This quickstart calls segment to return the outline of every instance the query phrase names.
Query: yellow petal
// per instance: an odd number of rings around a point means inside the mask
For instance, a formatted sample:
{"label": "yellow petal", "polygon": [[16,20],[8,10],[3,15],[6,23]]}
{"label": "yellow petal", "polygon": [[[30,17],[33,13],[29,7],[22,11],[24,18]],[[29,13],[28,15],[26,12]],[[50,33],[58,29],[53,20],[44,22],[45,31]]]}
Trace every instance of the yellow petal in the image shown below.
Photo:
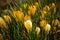
{"label": "yellow petal", "polygon": [[31,20],[31,16],[27,15],[25,15],[24,20],[24,21],[29,20]]}
{"label": "yellow petal", "polygon": [[32,29],[32,24],[31,20],[28,20],[24,22],[25,27],[27,30],[27,32],[30,32]]}
{"label": "yellow petal", "polygon": [[13,17],[16,18],[17,12],[18,11],[14,11],[13,13]]}
{"label": "yellow petal", "polygon": [[24,16],[23,12],[19,11],[18,11],[17,15],[17,19],[20,21],[23,21],[24,17]]}
{"label": "yellow petal", "polygon": [[36,32],[38,36],[40,32],[40,28],[38,27],[36,27]]}
{"label": "yellow petal", "polygon": [[40,23],[40,27],[45,27],[46,23],[46,21],[45,20],[41,20]]}
{"label": "yellow petal", "polygon": [[44,28],[47,33],[49,33],[49,32],[51,28],[50,24],[46,24],[45,28]]}
{"label": "yellow petal", "polygon": [[6,23],[5,22],[1,16],[0,18],[0,27],[3,28],[8,29],[8,27]]}
{"label": "yellow petal", "polygon": [[29,12],[30,12],[33,17],[36,11],[36,6],[34,4],[33,6],[29,6]]}
{"label": "yellow petal", "polygon": [[9,15],[5,15],[3,16],[6,22],[11,23],[12,23],[12,21]]}

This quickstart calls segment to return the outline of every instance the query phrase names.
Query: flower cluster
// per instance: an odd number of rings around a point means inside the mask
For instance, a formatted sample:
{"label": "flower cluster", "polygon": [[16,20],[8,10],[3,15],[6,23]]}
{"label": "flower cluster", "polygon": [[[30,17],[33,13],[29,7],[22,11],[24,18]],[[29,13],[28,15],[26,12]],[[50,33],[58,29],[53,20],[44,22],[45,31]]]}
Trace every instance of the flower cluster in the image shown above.
{"label": "flower cluster", "polygon": [[[0,28],[2,28],[2,29],[6,29],[8,35],[8,33],[11,39],[11,40],[13,39],[13,40],[19,39],[19,37],[21,37],[21,40],[27,39],[26,40],[32,39],[31,40],[35,40],[36,39],[37,40],[38,39],[39,40],[40,38],[43,40],[46,38],[47,39],[47,37],[46,36],[48,36],[50,33],[52,29],[52,27],[54,32],[56,32],[56,30],[57,29],[56,26],[58,25],[58,28],[60,28],[60,21],[58,19],[55,19],[55,16],[54,15],[56,15],[56,6],[55,3],[51,3],[51,4],[49,4],[42,7],[42,5],[39,2],[35,2],[33,4],[30,5],[30,4],[27,3],[22,4],[22,6],[20,5],[18,10],[13,10],[13,12],[10,13],[8,13],[8,15],[4,15],[2,17],[0,17]],[[3,37],[1,33],[0,36]],[[35,36],[37,36],[35,37]],[[34,38],[36,38],[34,39]],[[43,39],[43,38],[45,38]],[[8,31],[7,30],[8,30]],[[43,36],[42,35],[43,35]],[[42,36],[42,37],[41,36]],[[1,38],[0,39],[1,39]]]}

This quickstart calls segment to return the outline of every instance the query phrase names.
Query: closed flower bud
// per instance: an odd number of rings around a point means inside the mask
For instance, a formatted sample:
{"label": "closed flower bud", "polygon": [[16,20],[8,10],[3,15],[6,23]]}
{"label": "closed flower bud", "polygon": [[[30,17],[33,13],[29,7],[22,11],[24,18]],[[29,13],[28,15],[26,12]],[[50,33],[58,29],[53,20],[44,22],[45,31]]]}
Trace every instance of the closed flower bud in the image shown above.
{"label": "closed flower bud", "polygon": [[49,32],[51,28],[50,24],[46,24],[45,29],[44,27],[45,32],[49,33]]}
{"label": "closed flower bud", "polygon": [[40,32],[40,28],[38,27],[36,27],[36,33],[38,36]]}
{"label": "closed flower bud", "polygon": [[29,12],[30,12],[33,17],[36,11],[36,6],[34,4],[33,6],[29,6]]}

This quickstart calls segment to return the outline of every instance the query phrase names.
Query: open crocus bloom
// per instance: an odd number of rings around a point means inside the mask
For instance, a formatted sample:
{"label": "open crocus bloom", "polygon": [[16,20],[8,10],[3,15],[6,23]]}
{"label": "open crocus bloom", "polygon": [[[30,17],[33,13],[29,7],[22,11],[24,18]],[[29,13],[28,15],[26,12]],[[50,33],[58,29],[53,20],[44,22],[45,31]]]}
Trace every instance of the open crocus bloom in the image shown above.
{"label": "open crocus bloom", "polygon": [[28,20],[24,22],[24,25],[27,30],[27,32],[30,32],[32,29],[32,21],[30,20]]}

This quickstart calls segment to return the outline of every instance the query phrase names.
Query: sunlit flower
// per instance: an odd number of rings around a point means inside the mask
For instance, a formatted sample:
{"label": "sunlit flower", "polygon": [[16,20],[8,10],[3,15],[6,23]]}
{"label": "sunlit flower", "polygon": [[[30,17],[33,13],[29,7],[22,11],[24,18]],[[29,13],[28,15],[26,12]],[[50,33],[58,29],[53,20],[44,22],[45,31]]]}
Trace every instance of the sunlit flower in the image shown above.
{"label": "sunlit flower", "polygon": [[46,23],[46,21],[45,20],[41,20],[40,23],[40,27],[43,27],[41,28],[45,27]]}
{"label": "sunlit flower", "polygon": [[17,11],[13,11],[13,16],[15,19],[17,15]]}
{"label": "sunlit flower", "polygon": [[24,17],[24,15],[22,11],[15,11],[17,12],[13,12],[13,14],[14,18],[18,20],[19,21],[23,21]]}
{"label": "sunlit flower", "polygon": [[9,15],[5,15],[3,16],[6,22],[11,23],[12,23],[12,21]]}
{"label": "sunlit flower", "polygon": [[38,36],[40,32],[40,28],[38,27],[36,27],[36,33]]}
{"label": "sunlit flower", "polygon": [[6,23],[5,22],[1,16],[0,18],[0,27],[3,28],[8,29],[8,27]]}
{"label": "sunlit flower", "polygon": [[32,5],[34,6],[29,6],[29,10],[32,16],[34,16],[34,15],[36,11],[36,6]]}
{"label": "sunlit flower", "polygon": [[24,22],[24,25],[27,30],[28,33],[32,31],[32,21],[30,20],[28,20]]}
{"label": "sunlit flower", "polygon": [[24,17],[24,16],[23,12],[19,11],[17,13],[17,17],[19,21],[23,21]]}
{"label": "sunlit flower", "polygon": [[26,9],[27,5],[27,3],[24,4],[24,9]]}
{"label": "sunlit flower", "polygon": [[24,21],[29,20],[31,20],[31,16],[27,15],[25,15],[24,20]]}
{"label": "sunlit flower", "polygon": [[51,28],[50,24],[46,24],[45,29],[44,27],[45,32],[49,33],[49,32]]}

